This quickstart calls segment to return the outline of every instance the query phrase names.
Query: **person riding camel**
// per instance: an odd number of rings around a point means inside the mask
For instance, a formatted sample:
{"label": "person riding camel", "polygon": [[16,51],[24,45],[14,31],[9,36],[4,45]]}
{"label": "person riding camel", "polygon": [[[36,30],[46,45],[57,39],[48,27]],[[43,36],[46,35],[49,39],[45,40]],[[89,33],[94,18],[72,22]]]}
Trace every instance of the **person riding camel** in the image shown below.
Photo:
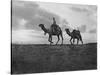
{"label": "person riding camel", "polygon": [[54,34],[57,30],[58,24],[57,26],[56,21],[54,17],[53,18],[53,24],[51,25],[51,29]]}

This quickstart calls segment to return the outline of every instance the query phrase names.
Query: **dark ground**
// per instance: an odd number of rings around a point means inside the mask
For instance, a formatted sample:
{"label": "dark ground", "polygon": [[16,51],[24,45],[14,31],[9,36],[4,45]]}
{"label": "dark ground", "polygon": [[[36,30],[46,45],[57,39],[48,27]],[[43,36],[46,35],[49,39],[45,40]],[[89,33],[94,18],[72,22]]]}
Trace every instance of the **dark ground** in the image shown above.
{"label": "dark ground", "polygon": [[97,69],[97,44],[95,43],[89,43],[91,44],[77,45],[73,45],[75,46],[69,45],[61,45],[63,46],[57,45],[51,45],[53,46],[48,45],[44,45],[40,44],[36,45],[24,45],[12,44],[12,51],[11,49],[12,54],[11,69],[11,73],[14,74],[31,73],[37,73],[50,72],[67,71],[84,70],[88,70]]}

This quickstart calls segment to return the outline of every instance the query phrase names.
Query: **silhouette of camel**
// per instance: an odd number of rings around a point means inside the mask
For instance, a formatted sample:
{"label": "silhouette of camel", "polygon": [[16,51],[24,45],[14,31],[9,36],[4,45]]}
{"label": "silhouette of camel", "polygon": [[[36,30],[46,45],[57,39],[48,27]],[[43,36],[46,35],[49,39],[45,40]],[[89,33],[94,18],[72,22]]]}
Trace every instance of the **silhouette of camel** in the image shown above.
{"label": "silhouette of camel", "polygon": [[50,42],[50,46],[53,42],[52,41],[52,36],[57,36],[58,38],[57,43],[56,41],[56,45],[57,45],[60,39],[59,35],[60,37],[61,35],[62,41],[61,45],[62,43],[63,45],[63,37],[61,28],[58,26],[57,27],[56,32],[52,32],[51,26],[49,29],[45,28],[44,24],[39,24],[39,28],[40,26],[41,28],[44,32],[44,34],[45,36],[47,32],[49,36],[48,41]]}
{"label": "silhouette of camel", "polygon": [[[77,45],[79,43],[79,39],[83,45],[83,43],[82,38],[79,30],[75,30],[75,29],[71,32],[70,33],[69,29],[65,29],[66,33],[70,36],[71,36],[70,42],[71,44],[74,44],[76,38],[77,40]],[[73,43],[72,43],[72,39],[73,39]]]}

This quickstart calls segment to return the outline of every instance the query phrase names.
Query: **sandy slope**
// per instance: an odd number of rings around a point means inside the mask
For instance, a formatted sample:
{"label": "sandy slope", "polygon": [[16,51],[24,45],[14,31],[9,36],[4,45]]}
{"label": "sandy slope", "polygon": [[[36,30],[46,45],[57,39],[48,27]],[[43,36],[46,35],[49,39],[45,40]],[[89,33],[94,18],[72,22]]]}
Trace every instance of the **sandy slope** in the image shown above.
{"label": "sandy slope", "polygon": [[62,45],[64,46],[56,45],[51,46],[49,45],[40,45],[42,44],[34,45],[24,45],[12,44],[12,73],[16,74],[17,72],[17,74],[22,73],[34,73],[47,72],[64,71],[68,71],[81,70],[85,70],[96,69],[97,67],[97,44],[95,43],[90,44],[92,43],[88,44],[82,45],[73,45],[75,46],[69,45]]}

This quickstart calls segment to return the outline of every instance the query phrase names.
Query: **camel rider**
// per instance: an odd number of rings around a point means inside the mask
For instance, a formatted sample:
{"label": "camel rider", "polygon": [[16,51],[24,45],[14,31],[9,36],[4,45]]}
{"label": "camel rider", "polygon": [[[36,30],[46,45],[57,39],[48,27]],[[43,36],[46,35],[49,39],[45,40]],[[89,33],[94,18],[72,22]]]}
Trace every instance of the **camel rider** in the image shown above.
{"label": "camel rider", "polygon": [[58,24],[57,26],[56,21],[54,17],[53,18],[53,25],[52,23],[51,28],[52,32],[58,31],[57,30]]}
{"label": "camel rider", "polygon": [[53,24],[56,24],[56,21],[54,17],[53,18]]}

